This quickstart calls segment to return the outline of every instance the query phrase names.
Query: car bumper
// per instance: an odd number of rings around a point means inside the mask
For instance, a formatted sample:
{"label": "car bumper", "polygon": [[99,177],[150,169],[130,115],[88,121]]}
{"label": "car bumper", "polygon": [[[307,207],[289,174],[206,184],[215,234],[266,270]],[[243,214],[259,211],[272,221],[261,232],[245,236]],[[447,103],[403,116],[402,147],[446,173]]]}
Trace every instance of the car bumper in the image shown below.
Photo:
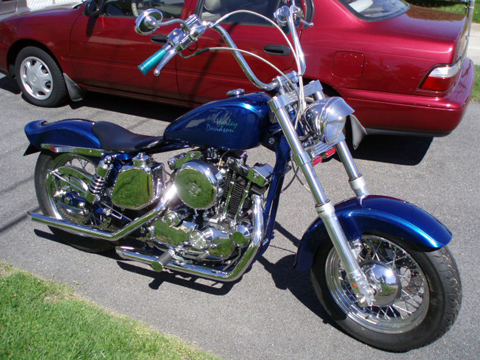
{"label": "car bumper", "polygon": [[458,126],[466,110],[474,82],[475,70],[474,63],[467,57],[463,64],[461,73],[453,88],[443,97],[432,97],[426,96],[397,94],[351,89],[339,89],[348,104],[355,109],[355,114],[369,134],[386,133],[406,133],[433,136],[440,136],[449,134]]}

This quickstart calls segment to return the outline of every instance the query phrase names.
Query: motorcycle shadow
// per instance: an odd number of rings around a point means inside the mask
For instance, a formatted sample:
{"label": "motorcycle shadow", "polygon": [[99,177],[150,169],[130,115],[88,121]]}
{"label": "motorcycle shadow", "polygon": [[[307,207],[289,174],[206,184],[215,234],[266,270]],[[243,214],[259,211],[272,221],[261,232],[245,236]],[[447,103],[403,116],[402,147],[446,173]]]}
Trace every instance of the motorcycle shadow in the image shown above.
{"label": "motorcycle shadow", "polygon": [[[257,261],[259,264],[252,266],[258,266],[261,264],[271,275],[276,287],[281,290],[288,290],[305,306],[325,323],[338,328],[334,322],[329,317],[319,302],[312,286],[307,272],[299,272],[294,270],[293,266],[295,259],[295,254],[289,254],[273,264],[262,255]],[[232,290],[236,283],[242,280],[242,278],[236,281],[227,283],[204,279],[199,277],[178,273],[171,272],[167,270],[160,273],[154,271],[141,264],[123,259],[118,256],[115,251],[112,251],[100,254],[90,254],[93,256],[99,256],[116,261],[119,267],[123,270],[137,274],[150,279],[149,287],[153,290],[159,290],[163,283],[169,283],[217,296],[222,296],[227,294]],[[36,236],[67,246],[69,246],[59,237],[52,233],[37,229],[34,232]],[[275,230],[298,246],[299,240],[277,222]],[[131,246],[140,245],[137,243],[131,242],[125,245]],[[244,275],[248,276],[249,269]]]}
{"label": "motorcycle shadow", "polygon": [[[272,263],[263,256],[257,260],[271,275],[276,287],[282,290],[288,290],[308,309],[322,320],[324,324],[328,324],[342,331],[330,317],[320,303],[316,295],[310,280],[309,273],[297,271],[293,268],[296,256],[295,252],[283,257],[275,263]],[[297,248],[301,241],[276,221],[275,228],[275,232],[279,235],[283,236],[293,243]],[[274,243],[269,247],[280,249]]]}
{"label": "motorcycle shadow", "polygon": [[[131,272],[152,279],[148,286],[153,290],[158,290],[164,282],[170,283],[211,294],[214,295],[226,295],[240,279],[234,282],[228,283],[223,283],[204,279],[199,277],[178,273],[174,273],[167,270],[160,273],[145,267],[148,266],[126,260],[117,255],[115,251],[114,250],[103,253],[92,253],[91,256],[101,256],[116,261],[119,267],[123,270]],[[67,246],[70,246],[53,233],[35,229],[34,232],[36,236]],[[141,246],[134,241],[129,241],[124,245],[129,246]]]}

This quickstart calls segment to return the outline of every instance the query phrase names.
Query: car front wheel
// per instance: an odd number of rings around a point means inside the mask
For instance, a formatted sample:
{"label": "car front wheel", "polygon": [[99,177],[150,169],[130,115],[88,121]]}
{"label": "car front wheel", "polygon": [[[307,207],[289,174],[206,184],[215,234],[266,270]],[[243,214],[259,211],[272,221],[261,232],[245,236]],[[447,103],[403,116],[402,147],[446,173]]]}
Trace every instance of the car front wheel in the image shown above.
{"label": "car front wheel", "polygon": [[48,53],[36,47],[26,47],[19,52],[15,64],[15,73],[18,85],[27,101],[35,105],[45,107],[52,107],[62,105],[67,99],[67,91],[63,75],[58,65]]}

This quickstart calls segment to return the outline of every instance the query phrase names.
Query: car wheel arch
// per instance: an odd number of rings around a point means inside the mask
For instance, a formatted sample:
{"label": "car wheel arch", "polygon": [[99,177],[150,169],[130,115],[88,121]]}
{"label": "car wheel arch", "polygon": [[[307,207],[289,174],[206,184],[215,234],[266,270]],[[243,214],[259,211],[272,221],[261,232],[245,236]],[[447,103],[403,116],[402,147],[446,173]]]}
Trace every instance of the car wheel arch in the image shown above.
{"label": "car wheel arch", "polygon": [[49,48],[45,45],[37,41],[25,39],[18,41],[10,47],[7,57],[9,75],[13,77],[15,76],[15,63],[19,53],[25,48],[30,46],[31,47],[36,47],[44,51],[50,55],[60,69],[62,70],[62,68],[58,61],[56,57]]}

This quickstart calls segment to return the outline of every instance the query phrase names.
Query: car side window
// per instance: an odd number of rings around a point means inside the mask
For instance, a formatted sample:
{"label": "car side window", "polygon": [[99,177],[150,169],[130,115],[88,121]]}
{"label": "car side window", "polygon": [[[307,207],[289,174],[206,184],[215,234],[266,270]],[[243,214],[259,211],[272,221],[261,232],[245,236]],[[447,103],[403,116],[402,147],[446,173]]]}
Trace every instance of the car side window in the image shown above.
{"label": "car side window", "polygon": [[[261,14],[271,19],[275,10],[288,1],[283,0],[204,0],[201,9],[201,19],[209,21],[216,21],[224,15],[235,10],[250,10]],[[240,13],[231,16],[224,21],[228,23],[257,24],[260,25],[269,25],[263,20],[257,16],[245,13]]]}
{"label": "car side window", "polygon": [[104,5],[103,12],[105,16],[130,17],[136,17],[144,11],[148,9],[154,8],[162,11],[165,19],[179,18],[186,0],[107,0]]}

